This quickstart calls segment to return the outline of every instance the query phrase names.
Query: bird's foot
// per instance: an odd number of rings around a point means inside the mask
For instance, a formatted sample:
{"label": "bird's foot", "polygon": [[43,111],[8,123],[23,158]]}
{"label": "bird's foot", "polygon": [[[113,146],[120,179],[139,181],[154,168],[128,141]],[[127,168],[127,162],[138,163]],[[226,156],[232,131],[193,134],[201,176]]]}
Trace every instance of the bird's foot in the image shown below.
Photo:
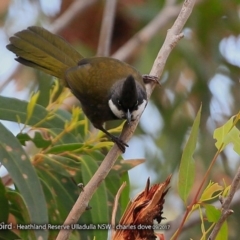
{"label": "bird's foot", "polygon": [[125,148],[130,146],[127,145],[129,144],[127,144],[120,139],[120,138],[113,136],[111,136],[111,140],[115,143],[116,143],[120,150],[124,153],[125,153]]}
{"label": "bird's foot", "polygon": [[158,77],[146,74],[144,75],[142,75],[144,84],[154,83],[157,84],[161,85],[159,81],[159,78]]}
{"label": "bird's foot", "polygon": [[102,125],[96,125],[95,123],[95,127],[99,129],[105,133],[111,140],[112,142],[116,143],[118,147],[123,153],[125,152],[125,148],[128,147],[130,147],[118,137],[115,136],[111,134],[105,129],[104,129]]}

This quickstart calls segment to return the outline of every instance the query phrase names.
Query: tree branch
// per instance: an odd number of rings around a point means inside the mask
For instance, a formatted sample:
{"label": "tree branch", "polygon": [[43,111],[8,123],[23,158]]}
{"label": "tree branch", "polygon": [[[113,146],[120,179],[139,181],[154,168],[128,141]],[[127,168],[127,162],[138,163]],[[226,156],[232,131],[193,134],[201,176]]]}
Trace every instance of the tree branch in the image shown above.
{"label": "tree branch", "polygon": [[[115,225],[115,222],[117,210],[119,199],[121,194],[123,190],[126,186],[126,182],[123,182],[116,195],[114,200],[113,211],[112,210],[111,226],[116,226]],[[111,239],[113,239],[115,234],[115,230],[114,227],[112,227],[111,234]]]}
{"label": "tree branch", "polygon": [[106,0],[106,2],[103,15],[103,19],[101,27],[100,36],[97,53],[98,56],[109,56],[110,52],[111,41],[113,29],[115,13],[116,9],[117,0]]}
{"label": "tree branch", "polygon": [[232,182],[229,194],[227,198],[224,201],[222,205],[222,214],[219,220],[214,227],[208,239],[208,240],[212,240],[215,239],[218,233],[221,228],[222,225],[229,215],[230,215],[234,212],[230,209],[230,205],[233,199],[234,195],[235,194],[239,184],[240,180],[240,167],[239,167],[237,172]]}
{"label": "tree branch", "polygon": [[175,5],[167,4],[152,21],[136,34],[127,42],[112,55],[112,57],[120,60],[125,61],[133,54],[133,52],[141,46],[145,44],[149,41],[158,33],[160,29],[168,23],[171,18],[176,17],[179,12],[181,8],[181,6],[179,5]]}
{"label": "tree branch", "polygon": [[[85,210],[92,196],[98,187],[106,177],[113,166],[116,160],[121,153],[116,143],[106,156],[102,162],[98,169],[79,196],[77,200],[64,223],[66,225],[72,224],[76,223],[82,214]],[[180,33],[184,25],[191,13],[195,2],[195,0],[185,0],[183,6],[179,15],[172,28],[168,32],[164,43],[155,61],[152,69],[150,74],[159,78],[161,75],[168,56],[174,47],[183,35]],[[130,139],[139,122],[139,119],[129,125],[125,124],[121,135],[121,139],[126,142]],[[57,236],[57,240],[69,239],[68,238],[72,230],[61,230]],[[147,91],[148,97],[150,97],[151,93],[156,85],[153,81],[152,84],[148,84]]]}
{"label": "tree branch", "polygon": [[195,3],[195,0],[185,0],[183,4],[182,8],[180,12],[171,29],[169,29],[166,37],[162,47],[160,50],[150,73],[150,75],[158,76],[162,74],[166,61],[170,53],[177,43],[183,36],[181,32],[184,26],[192,11],[193,7]]}
{"label": "tree branch", "polygon": [[89,7],[96,2],[98,1],[96,0],[86,0],[84,1],[74,1],[63,14],[59,17],[49,26],[49,30],[54,33],[58,33],[68,25],[79,13],[84,11]]}
{"label": "tree branch", "polygon": [[[194,211],[189,217],[187,221],[184,225],[182,229],[182,232],[187,230],[191,228],[197,224],[199,224],[201,221],[198,211]],[[170,222],[167,223],[171,225],[171,228],[164,234],[166,239],[170,239],[171,237],[175,232],[178,228],[180,224],[182,221],[183,216],[180,214],[181,215],[174,220]],[[240,188],[235,194],[233,200],[232,198],[231,207],[232,207],[235,205],[240,203]],[[217,208],[220,208],[221,206],[220,201],[217,201],[211,204]],[[203,217],[207,216],[204,213]]]}

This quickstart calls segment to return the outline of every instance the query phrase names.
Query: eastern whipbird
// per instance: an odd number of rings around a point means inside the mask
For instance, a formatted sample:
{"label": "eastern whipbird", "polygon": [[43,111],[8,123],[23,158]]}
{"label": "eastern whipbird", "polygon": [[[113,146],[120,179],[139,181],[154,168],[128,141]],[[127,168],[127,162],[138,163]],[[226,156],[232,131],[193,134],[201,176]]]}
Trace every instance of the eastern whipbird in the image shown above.
{"label": "eastern whipbird", "polygon": [[103,126],[104,122],[119,119],[127,119],[128,123],[137,119],[141,115],[147,104],[147,96],[145,86],[148,82],[148,77],[144,78],[136,69],[129,65],[116,59],[105,57],[97,57],[85,58],[79,53],[67,42],[61,37],[51,33],[45,29],[37,26],[33,26],[16,33],[9,39],[11,43],[7,45],[7,49],[11,51],[17,55],[16,61],[27,66],[35,68],[63,80],[66,87],[70,88],[73,94],[78,98],[81,103],[83,111],[94,126],[96,128],[102,131],[116,143],[122,152],[125,152],[125,147],[128,146],[125,142],[109,133]]}

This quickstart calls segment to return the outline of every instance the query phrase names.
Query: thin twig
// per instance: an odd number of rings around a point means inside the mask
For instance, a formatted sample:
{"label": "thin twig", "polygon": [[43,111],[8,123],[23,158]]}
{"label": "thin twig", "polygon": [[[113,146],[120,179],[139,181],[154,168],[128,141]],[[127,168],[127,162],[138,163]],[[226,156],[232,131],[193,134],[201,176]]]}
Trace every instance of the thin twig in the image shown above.
{"label": "thin twig", "polygon": [[115,234],[115,226],[116,216],[118,204],[120,196],[123,190],[126,186],[126,182],[123,182],[116,195],[114,200],[113,209],[111,223],[112,228],[111,233],[111,239],[113,239]]}
{"label": "thin twig", "polygon": [[208,239],[209,240],[214,240],[216,237],[218,233],[221,228],[222,225],[229,215],[233,213],[234,212],[230,209],[230,205],[234,196],[239,185],[240,179],[240,167],[239,167],[237,172],[232,182],[229,194],[227,198],[224,201],[222,205],[222,214],[219,220],[214,227]]}
{"label": "thin twig", "polygon": [[[121,153],[121,152],[115,144],[106,156],[99,167],[96,172],[90,180],[85,187],[83,193],[82,191],[77,200],[64,223],[66,225],[72,224],[76,223],[88,205],[89,201],[92,197],[97,188],[102,182],[106,177],[113,166],[116,160]],[[152,69],[150,74],[158,77],[162,74],[163,68],[162,68],[165,63],[168,56],[176,44],[180,39],[179,35],[183,28],[185,23],[190,15],[194,6],[195,0],[185,0],[185,1],[180,13],[171,30],[169,30],[166,38],[169,41],[165,41],[155,61]],[[121,135],[121,139],[126,143],[131,137],[138,124],[139,118],[129,126],[125,125]],[[57,236],[57,240],[69,239],[68,238],[72,230],[61,230]],[[152,86],[147,89],[149,98],[156,84],[152,84]],[[159,72],[158,67],[161,66],[161,70]],[[167,55],[162,55],[164,53]]]}
{"label": "thin twig", "polygon": [[114,21],[116,9],[117,0],[106,0],[106,2],[104,10],[102,23],[101,28],[99,41],[97,53],[98,56],[109,56],[110,52],[111,41],[114,23]]}
{"label": "thin twig", "polygon": [[67,26],[71,21],[75,19],[77,15],[84,11],[93,4],[99,0],[83,0],[81,1],[74,1],[63,14],[59,17],[50,25],[49,30],[54,33],[58,33]]}
{"label": "thin twig", "polygon": [[[203,178],[192,201],[191,202],[188,206],[179,225],[179,227],[171,239],[176,240],[180,234],[186,221],[188,218],[191,211],[194,206],[198,201],[199,196],[206,181],[210,173],[210,172],[219,156],[223,149],[224,144],[222,143],[218,150],[214,156],[206,172],[205,173]],[[228,210],[224,215],[225,215],[225,219],[230,213],[231,215],[231,211]],[[236,118],[235,122],[236,125],[237,119]],[[237,189],[235,189],[234,194],[236,190]],[[234,124],[233,126],[235,126]],[[232,201],[232,198],[231,199]]]}
{"label": "thin twig", "polygon": [[181,32],[184,26],[192,11],[193,7],[195,4],[195,0],[185,0],[183,4],[183,6],[180,13],[174,23],[171,29],[169,29],[162,48],[161,48],[152,68],[150,75],[152,75],[157,76],[162,74],[166,61],[171,51],[175,46],[176,44],[180,39],[183,36]]}
{"label": "thin twig", "polygon": [[120,60],[125,61],[132,55],[134,51],[151,40],[159,31],[164,26],[168,23],[170,19],[177,16],[181,8],[181,5],[171,5],[167,4],[152,21],[136,34],[127,42],[112,55],[112,57]]}
{"label": "thin twig", "polygon": [[[184,225],[182,229],[182,232],[192,228],[194,226],[200,223],[201,221],[201,219],[198,211],[194,211],[188,218],[187,222]],[[171,227],[168,231],[164,233],[166,239],[170,239],[181,223],[182,221],[182,214],[180,214],[176,219],[170,222],[167,223],[171,225]],[[238,190],[237,190],[231,203],[231,207],[240,203],[240,189]],[[220,201],[217,201],[211,204],[217,208],[220,208],[221,206]],[[204,213],[203,217],[207,216]]]}
{"label": "thin twig", "polygon": [[198,198],[207,179],[211,170],[215,163],[218,158],[219,155],[222,149],[222,147],[220,147],[220,148],[216,153],[213,158],[210,165],[205,173],[203,178],[201,182],[199,188],[198,186],[197,192],[194,197],[194,198],[189,205],[186,210],[184,214],[181,222],[179,226],[179,227],[176,232],[173,236],[172,239],[175,240],[177,239],[181,232],[186,221],[189,216],[189,214],[194,205],[198,202]]}

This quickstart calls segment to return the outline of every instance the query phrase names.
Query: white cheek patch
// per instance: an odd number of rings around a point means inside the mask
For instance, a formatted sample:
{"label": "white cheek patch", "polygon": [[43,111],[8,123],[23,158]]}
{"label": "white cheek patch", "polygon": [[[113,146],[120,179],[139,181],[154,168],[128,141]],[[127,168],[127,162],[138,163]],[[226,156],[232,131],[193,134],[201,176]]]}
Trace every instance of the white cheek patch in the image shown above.
{"label": "white cheek patch", "polygon": [[132,121],[133,121],[140,117],[146,106],[147,105],[147,101],[145,100],[143,100],[142,104],[139,105],[137,110],[134,110],[132,113]]}
{"label": "white cheek patch", "polygon": [[111,99],[108,101],[108,104],[112,112],[116,117],[120,119],[125,118],[125,115],[123,111],[118,109],[114,103],[113,103]]}

